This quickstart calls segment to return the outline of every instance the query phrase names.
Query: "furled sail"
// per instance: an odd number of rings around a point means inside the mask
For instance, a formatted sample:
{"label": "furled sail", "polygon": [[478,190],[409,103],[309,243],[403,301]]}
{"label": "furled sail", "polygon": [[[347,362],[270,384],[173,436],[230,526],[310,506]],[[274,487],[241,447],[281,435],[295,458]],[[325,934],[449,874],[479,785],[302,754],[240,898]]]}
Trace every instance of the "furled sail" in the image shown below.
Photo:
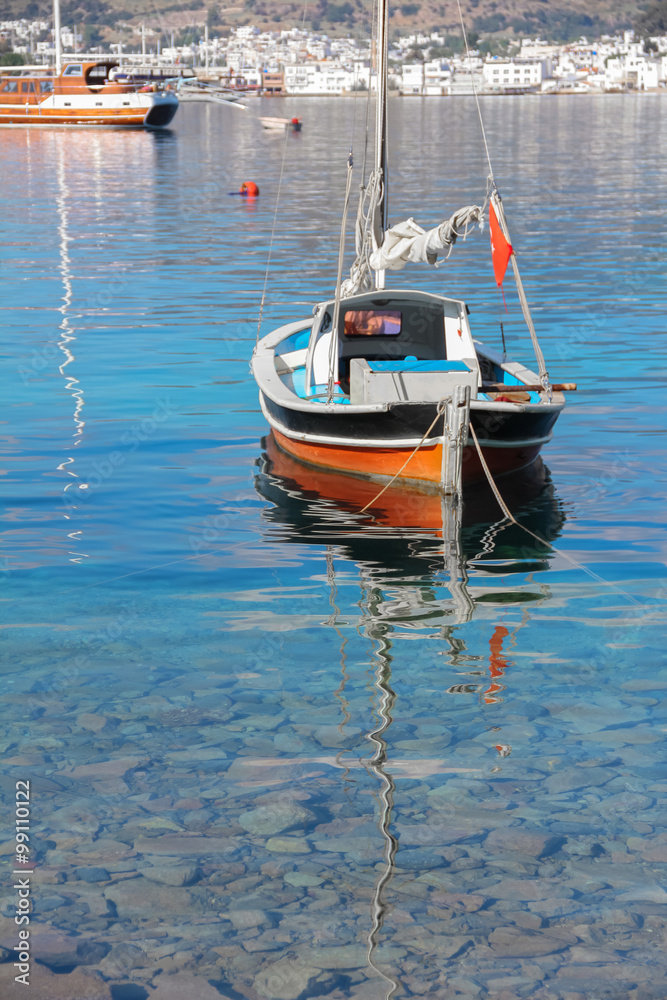
{"label": "furled sail", "polygon": [[409,262],[424,262],[433,265],[437,264],[438,256],[444,253],[447,258],[458,236],[465,237],[474,223],[482,223],[483,211],[480,206],[467,206],[460,209],[448,220],[427,232],[410,218],[386,230],[382,245],[371,254],[369,262],[371,267],[376,270],[400,270]]}

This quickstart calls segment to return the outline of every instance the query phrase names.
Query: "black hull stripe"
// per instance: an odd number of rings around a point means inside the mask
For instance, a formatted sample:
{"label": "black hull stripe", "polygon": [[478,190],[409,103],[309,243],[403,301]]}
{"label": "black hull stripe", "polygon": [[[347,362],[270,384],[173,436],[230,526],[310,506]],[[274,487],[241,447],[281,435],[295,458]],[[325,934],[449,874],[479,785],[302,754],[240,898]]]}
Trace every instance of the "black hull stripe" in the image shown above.
{"label": "black hull stripe", "polygon": [[[262,407],[267,418],[286,434],[313,442],[319,439],[325,442],[364,446],[369,441],[369,446],[384,447],[413,446],[419,442],[436,415],[437,402],[405,406],[398,404],[383,412],[356,413],[349,416],[344,413],[327,411],[316,413],[290,409],[277,403],[261,393]],[[486,410],[478,411],[471,410],[471,422],[479,439],[484,442],[485,447],[522,447],[530,443],[541,444],[548,441],[561,409],[550,409],[545,412],[526,411],[516,412]],[[434,443],[441,439],[441,434],[435,434],[426,443]]]}

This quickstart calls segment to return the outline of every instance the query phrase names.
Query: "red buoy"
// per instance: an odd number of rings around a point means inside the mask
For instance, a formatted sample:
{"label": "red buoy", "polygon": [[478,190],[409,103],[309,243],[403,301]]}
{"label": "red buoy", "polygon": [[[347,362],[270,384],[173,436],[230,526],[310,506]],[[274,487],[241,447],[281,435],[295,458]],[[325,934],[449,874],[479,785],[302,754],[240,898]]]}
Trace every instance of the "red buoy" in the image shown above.
{"label": "red buoy", "polygon": [[239,193],[243,196],[250,197],[255,197],[259,196],[259,188],[256,183],[251,181],[247,181],[242,183]]}

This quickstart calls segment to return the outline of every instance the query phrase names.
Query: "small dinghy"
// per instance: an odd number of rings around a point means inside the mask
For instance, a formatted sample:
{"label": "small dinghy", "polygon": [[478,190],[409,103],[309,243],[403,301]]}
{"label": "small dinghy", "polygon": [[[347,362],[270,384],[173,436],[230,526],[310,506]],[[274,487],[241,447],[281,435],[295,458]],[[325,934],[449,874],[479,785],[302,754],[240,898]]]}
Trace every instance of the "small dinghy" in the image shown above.
{"label": "small dinghy", "polygon": [[260,116],[260,122],[265,129],[297,131],[301,131],[302,127],[302,121],[299,117],[287,118]]}

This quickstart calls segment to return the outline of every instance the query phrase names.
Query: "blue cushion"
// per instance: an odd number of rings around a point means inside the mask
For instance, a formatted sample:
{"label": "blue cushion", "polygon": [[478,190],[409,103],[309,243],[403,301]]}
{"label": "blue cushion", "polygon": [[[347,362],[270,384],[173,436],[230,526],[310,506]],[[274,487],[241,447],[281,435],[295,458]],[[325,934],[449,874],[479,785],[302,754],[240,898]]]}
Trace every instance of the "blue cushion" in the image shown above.
{"label": "blue cushion", "polygon": [[[292,374],[292,383],[295,394],[299,397],[305,399],[316,397],[316,401],[326,401],[327,385],[323,384],[312,385],[310,394],[306,393],[305,383],[306,369],[303,367],[294,370]],[[350,403],[349,399],[343,392],[339,385],[334,385],[334,401],[338,403]]]}
{"label": "blue cushion", "polygon": [[407,358],[401,361],[367,361],[372,372],[441,372],[470,371],[469,367],[462,361],[439,359],[441,360],[412,360]]}

